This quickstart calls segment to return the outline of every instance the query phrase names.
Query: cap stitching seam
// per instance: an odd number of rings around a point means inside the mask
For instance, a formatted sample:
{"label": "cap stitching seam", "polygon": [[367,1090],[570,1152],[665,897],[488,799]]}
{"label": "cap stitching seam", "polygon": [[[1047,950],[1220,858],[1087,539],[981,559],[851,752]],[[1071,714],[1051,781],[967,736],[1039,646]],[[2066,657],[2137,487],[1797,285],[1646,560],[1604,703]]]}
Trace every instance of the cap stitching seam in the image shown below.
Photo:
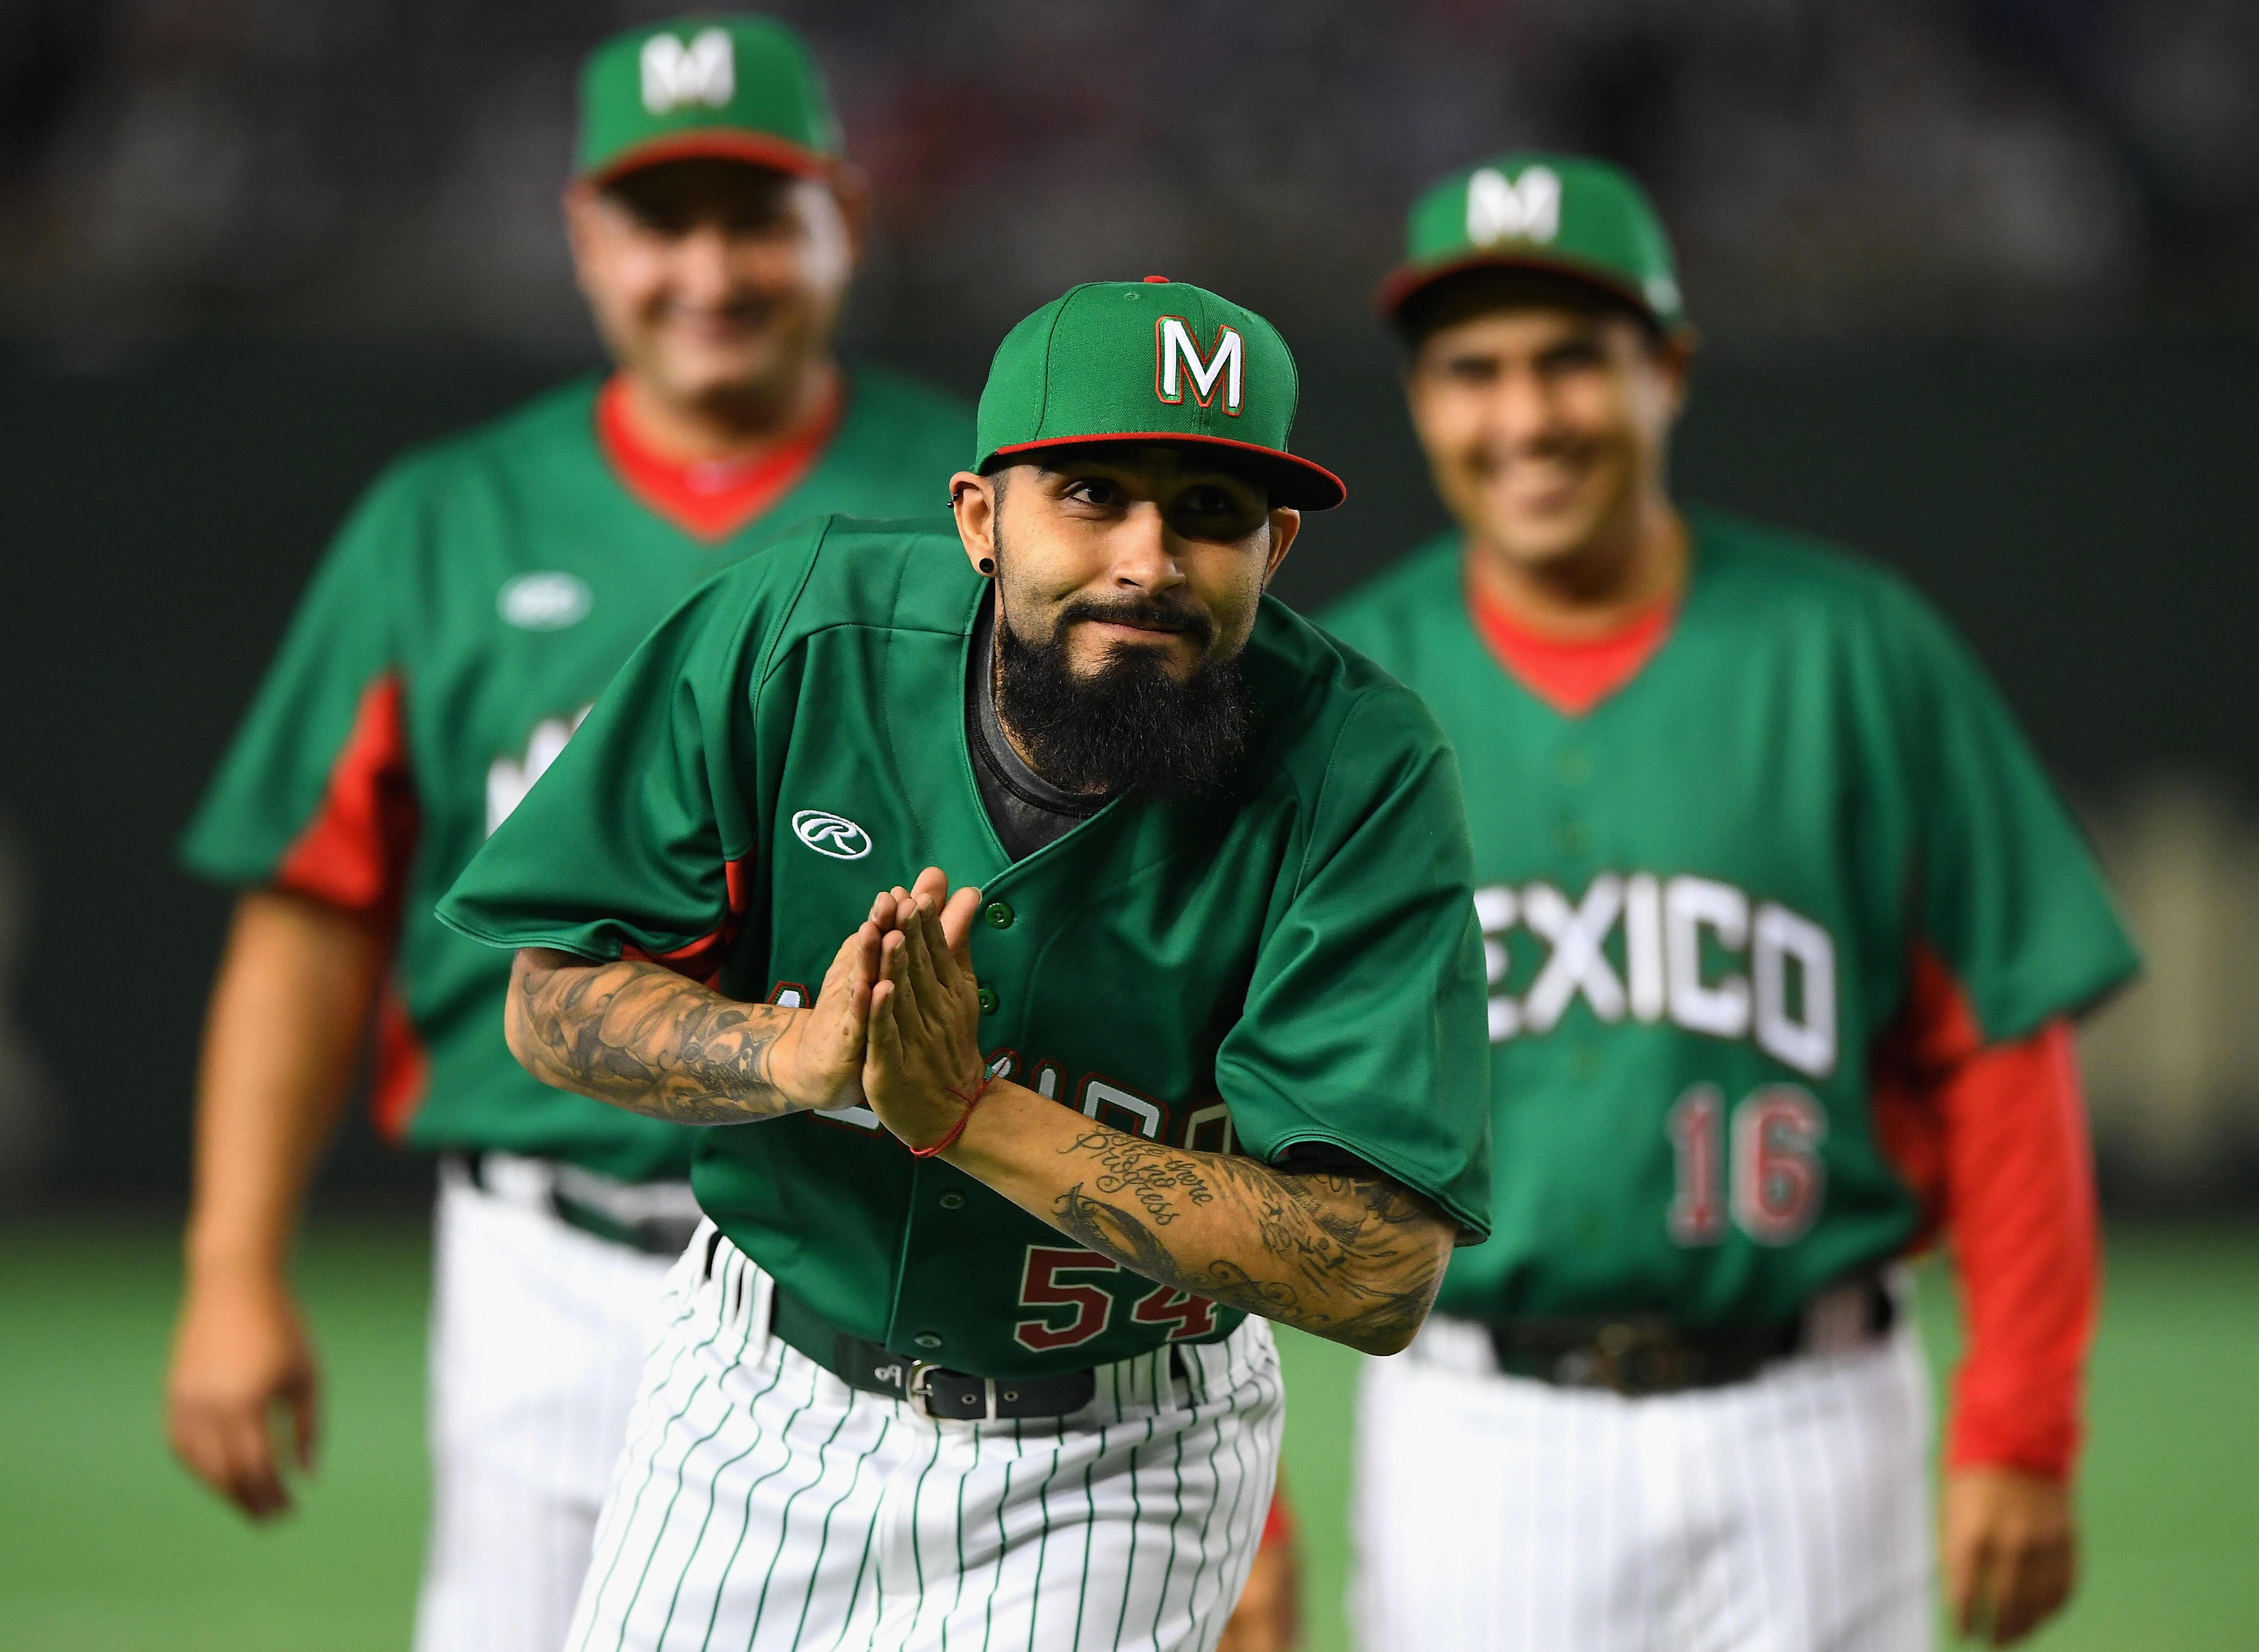
{"label": "cap stitching seam", "polygon": [[1052,353],[1057,330],[1074,296],[1094,283],[1081,283],[1072,288],[1061,298],[1046,331],[1041,388],[1037,416],[1032,434],[1034,439],[1040,439],[1048,413],[1048,402],[1052,365]]}

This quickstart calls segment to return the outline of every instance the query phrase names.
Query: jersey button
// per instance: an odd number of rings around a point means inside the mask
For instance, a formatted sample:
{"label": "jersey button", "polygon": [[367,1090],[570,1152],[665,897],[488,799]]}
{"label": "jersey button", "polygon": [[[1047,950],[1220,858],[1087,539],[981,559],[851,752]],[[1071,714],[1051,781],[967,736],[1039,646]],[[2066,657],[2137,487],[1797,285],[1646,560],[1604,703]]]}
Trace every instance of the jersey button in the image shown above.
{"label": "jersey button", "polygon": [[944,1339],[940,1334],[932,1332],[916,1334],[913,1338],[914,1344],[923,1349],[930,1350],[938,1349],[943,1346]]}
{"label": "jersey button", "polygon": [[977,998],[980,1013],[985,1015],[993,1015],[997,1011],[1001,1000],[993,987],[982,983],[977,988]]}
{"label": "jersey button", "polygon": [[1015,914],[1011,905],[1000,900],[990,903],[986,907],[984,915],[987,922],[992,928],[1001,930],[1009,928],[1015,921]]}
{"label": "jersey button", "polygon": [[1583,822],[1569,821],[1562,823],[1557,830],[1557,844],[1561,852],[1571,856],[1580,855],[1586,852],[1589,844],[1589,832]]}
{"label": "jersey button", "polygon": [[943,1209],[954,1211],[961,1208],[966,1202],[964,1194],[957,1190],[951,1189],[940,1193],[937,1202]]}
{"label": "jersey button", "polygon": [[1556,763],[1557,775],[1564,785],[1573,787],[1581,786],[1590,778],[1591,762],[1586,752],[1571,749],[1559,752]]}

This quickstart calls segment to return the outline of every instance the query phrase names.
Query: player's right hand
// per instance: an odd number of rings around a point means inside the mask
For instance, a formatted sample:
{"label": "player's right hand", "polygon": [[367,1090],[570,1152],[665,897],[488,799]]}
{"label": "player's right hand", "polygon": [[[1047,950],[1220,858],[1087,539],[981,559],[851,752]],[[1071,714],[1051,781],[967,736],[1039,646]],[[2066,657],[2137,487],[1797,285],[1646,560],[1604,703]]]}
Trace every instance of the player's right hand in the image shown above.
{"label": "player's right hand", "polygon": [[895,901],[884,893],[874,900],[870,917],[841,944],[810,1008],[798,1015],[790,1028],[777,1037],[771,1054],[767,1078],[780,1094],[800,1107],[830,1108],[862,1104],[866,1100],[862,1084],[873,986],[880,977],[883,934],[895,927]]}
{"label": "player's right hand", "polygon": [[2071,1592],[2076,1575],[2077,1535],[2070,1488],[2059,1482],[2010,1469],[1972,1464],[1949,1472],[1945,1479],[1941,1535],[1949,1609],[1959,1634],[1997,1648],[2015,1644],[2062,1608]]}
{"label": "player's right hand", "polygon": [[167,1386],[167,1430],[176,1456],[204,1483],[255,1520],[273,1518],[294,1506],[275,1442],[279,1424],[288,1428],[297,1470],[312,1471],[318,1435],[319,1373],[298,1310],[281,1279],[226,1277],[192,1281],[179,1324]]}
{"label": "player's right hand", "polygon": [[873,989],[864,1089],[882,1124],[913,1148],[952,1136],[981,1087],[983,1061],[977,1040],[980,1011],[970,953],[970,935],[981,893],[969,885],[951,893],[940,869],[929,867],[912,889],[889,892],[895,907],[894,929],[882,938],[880,981]]}

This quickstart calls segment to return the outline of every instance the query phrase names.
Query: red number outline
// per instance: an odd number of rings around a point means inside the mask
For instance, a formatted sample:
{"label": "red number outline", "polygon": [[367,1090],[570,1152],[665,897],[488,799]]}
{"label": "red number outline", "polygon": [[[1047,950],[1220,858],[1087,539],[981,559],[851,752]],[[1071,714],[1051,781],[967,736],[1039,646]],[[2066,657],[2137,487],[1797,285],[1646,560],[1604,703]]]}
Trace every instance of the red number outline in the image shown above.
{"label": "red number outline", "polygon": [[1169,1335],[1169,1342],[1181,1342],[1208,1335],[1215,1332],[1215,1304],[1210,1299],[1161,1285],[1137,1302],[1130,1315],[1134,1322],[1144,1325],[1176,1325]]}
{"label": "red number outline", "polygon": [[1777,1083],[1752,1092],[1735,1110],[1732,1129],[1732,1197],[1735,1223],[1757,1243],[1784,1246],[1802,1237],[1816,1221],[1824,1199],[1827,1170],[1819,1150],[1827,1136],[1827,1118],[1817,1100],[1799,1086]]}
{"label": "red number outline", "polygon": [[1725,1106],[1719,1086],[1707,1082],[1692,1085],[1671,1105],[1665,1129],[1673,1147],[1674,1193],[1667,1220],[1671,1238],[1679,1245],[1688,1247],[1715,1245],[1725,1236],[1728,1225],[1725,1189]]}
{"label": "red number outline", "polygon": [[[1087,1250],[1032,1246],[1029,1247],[1020,1295],[1020,1306],[1039,1310],[1037,1317],[1020,1320],[1015,1328],[1015,1341],[1032,1352],[1047,1352],[1078,1346],[1103,1335],[1109,1327],[1115,1300],[1112,1294],[1094,1283],[1059,1283],[1060,1273],[1077,1272],[1119,1273],[1118,1264]],[[1058,1308],[1073,1307],[1074,1318],[1064,1327],[1054,1322]]]}

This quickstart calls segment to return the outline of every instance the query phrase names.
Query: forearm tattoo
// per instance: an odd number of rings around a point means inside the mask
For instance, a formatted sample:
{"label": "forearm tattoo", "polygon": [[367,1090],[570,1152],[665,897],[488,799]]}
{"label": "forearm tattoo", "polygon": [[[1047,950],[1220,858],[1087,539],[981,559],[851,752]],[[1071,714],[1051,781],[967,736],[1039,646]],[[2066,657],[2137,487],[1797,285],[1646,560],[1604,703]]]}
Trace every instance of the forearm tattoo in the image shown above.
{"label": "forearm tattoo", "polygon": [[518,1049],[523,1063],[542,1081],[652,1117],[688,1124],[735,1123],[773,1116],[794,1109],[769,1081],[770,1046],[790,1022],[792,1012],[773,1006],[730,1000],[655,963],[627,960],[608,965],[521,965],[513,983]]}
{"label": "forearm tattoo", "polygon": [[[1430,1205],[1389,1179],[1328,1171],[1282,1171],[1245,1157],[1177,1149],[1101,1126],[1061,1150],[1087,1172],[1056,1198],[1051,1218],[1068,1235],[1147,1278],[1372,1352],[1401,1349],[1425,1318],[1441,1280],[1455,1228]],[[1258,1235],[1259,1250],[1232,1245],[1232,1255],[1218,1255],[1221,1229]]]}

